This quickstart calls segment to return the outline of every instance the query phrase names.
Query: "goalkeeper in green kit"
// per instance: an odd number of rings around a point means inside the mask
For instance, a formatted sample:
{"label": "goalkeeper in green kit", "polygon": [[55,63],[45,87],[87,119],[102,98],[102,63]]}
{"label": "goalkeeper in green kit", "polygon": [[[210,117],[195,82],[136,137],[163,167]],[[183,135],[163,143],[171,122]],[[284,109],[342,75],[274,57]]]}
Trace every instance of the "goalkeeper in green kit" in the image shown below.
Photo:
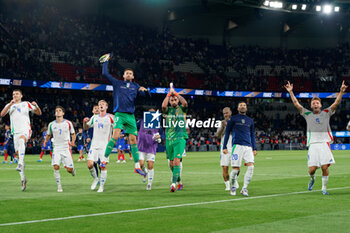
{"label": "goalkeeper in green kit", "polygon": [[[180,95],[175,91],[171,82],[169,92],[165,98],[162,104],[162,111],[164,115],[166,114],[165,120],[166,122],[165,129],[166,135],[166,152],[167,156],[170,161],[170,167],[172,167],[173,174],[172,183],[171,187],[170,192],[175,192],[176,188],[176,182],[179,182],[181,180],[180,173],[180,163],[182,156],[185,150],[186,142],[188,138],[186,127],[186,115],[188,104],[186,100]],[[181,186],[178,190],[182,190]],[[181,103],[181,105],[178,104]]]}

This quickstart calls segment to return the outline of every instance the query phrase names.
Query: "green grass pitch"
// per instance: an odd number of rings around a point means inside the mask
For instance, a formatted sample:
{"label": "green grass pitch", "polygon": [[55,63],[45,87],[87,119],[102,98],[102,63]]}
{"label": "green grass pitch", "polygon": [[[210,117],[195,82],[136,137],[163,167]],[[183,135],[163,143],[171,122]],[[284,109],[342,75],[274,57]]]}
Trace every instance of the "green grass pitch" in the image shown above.
{"label": "green grass pitch", "polygon": [[[28,181],[28,186],[25,192],[20,191],[20,179],[14,165],[0,164],[0,226],[0,232],[108,232],[264,232],[349,232],[350,226],[350,155],[348,151],[334,151],[336,164],[331,166],[328,186],[330,195],[325,197],[321,193],[321,173],[318,169],[314,192],[307,191],[308,178],[306,160],[307,151],[261,151],[256,158],[254,175],[249,187],[249,198],[238,195],[234,197],[230,196],[228,191],[224,191],[221,167],[219,165],[219,156],[217,152],[188,152],[183,162],[183,173],[184,191],[170,193],[170,173],[164,153],[160,153],[156,155],[155,174],[152,190],[146,192],[146,184],[142,183],[141,177],[133,172],[133,162],[128,160],[126,164],[115,164],[116,155],[112,155],[104,194],[89,190],[92,180],[85,162],[75,162],[77,173],[75,178],[62,169],[61,176],[64,193],[58,193],[49,157],[45,154],[43,163],[36,162],[39,156],[26,156],[26,174]],[[130,211],[100,216],[86,216],[80,218],[6,226],[1,226],[5,223],[18,222],[111,212],[123,210],[132,210],[152,207],[169,206],[187,203],[203,203],[187,206],[171,207],[130,212]],[[241,187],[246,168],[243,166],[239,182]],[[210,203],[218,200],[233,200],[231,201]],[[76,161],[78,155],[74,155]]]}

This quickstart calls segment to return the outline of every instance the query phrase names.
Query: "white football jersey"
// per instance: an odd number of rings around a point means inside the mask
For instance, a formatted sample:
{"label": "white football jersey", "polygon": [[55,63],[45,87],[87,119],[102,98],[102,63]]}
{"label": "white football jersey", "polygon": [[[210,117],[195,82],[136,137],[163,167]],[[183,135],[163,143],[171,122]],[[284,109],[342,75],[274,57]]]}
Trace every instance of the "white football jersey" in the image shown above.
{"label": "white football jersey", "polygon": [[71,133],[72,134],[76,133],[75,132],[73,125],[70,121],[69,121],[65,119],[60,123],[59,124],[56,120],[51,122],[48,127],[47,135],[52,135],[54,139],[54,150],[64,150],[68,148],[69,150],[70,146]]}
{"label": "white football jersey", "polygon": [[[223,150],[223,146],[225,137],[226,130],[226,127],[225,125],[223,132],[223,134],[220,141],[221,146],[220,147],[220,151],[222,154]],[[227,148],[229,151],[232,150],[232,143],[233,141],[232,134],[230,134],[227,145]],[[218,128],[217,130],[217,134],[219,132],[220,128]],[[225,120],[222,121],[226,121],[227,124],[227,121]]]}
{"label": "white football jersey", "polygon": [[313,143],[319,143],[326,142],[331,143],[333,142],[333,138],[331,129],[329,124],[330,118],[335,112],[335,110],[333,113],[330,107],[323,110],[318,114],[315,114],[311,111],[304,108],[303,107],[301,115],[305,118],[305,119],[307,123],[307,146],[308,146]]}
{"label": "white football jersey", "polygon": [[[8,112],[10,117],[11,129],[12,134],[21,133],[31,131],[31,126],[30,121],[29,112],[33,112],[36,108],[35,106],[28,102],[27,101],[23,101],[23,102],[16,104],[12,105],[9,109]],[[5,105],[8,106],[9,104]]]}
{"label": "white football jersey", "polygon": [[90,128],[93,127],[93,136],[91,144],[91,148],[96,149],[105,149],[109,141],[112,134],[113,128],[113,116],[109,114],[107,114],[103,117],[99,116],[101,115],[93,115],[87,123]]}

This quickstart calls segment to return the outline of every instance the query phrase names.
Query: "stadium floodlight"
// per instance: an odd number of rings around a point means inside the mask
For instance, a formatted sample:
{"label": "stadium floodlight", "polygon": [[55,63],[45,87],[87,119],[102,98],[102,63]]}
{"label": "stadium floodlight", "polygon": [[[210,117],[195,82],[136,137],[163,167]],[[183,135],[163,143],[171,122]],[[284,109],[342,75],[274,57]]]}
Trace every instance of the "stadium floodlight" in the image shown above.
{"label": "stadium floodlight", "polygon": [[332,12],[333,8],[331,5],[324,5],[323,8],[323,12],[326,14],[330,14]]}
{"label": "stadium floodlight", "polygon": [[265,6],[269,6],[270,2],[271,1],[265,0],[267,1],[264,1],[263,5]]}
{"label": "stadium floodlight", "polygon": [[319,5],[316,6],[316,11],[319,12],[321,11],[321,6]]}
{"label": "stadium floodlight", "polygon": [[292,10],[297,10],[298,6],[297,4],[293,4],[292,6]]}
{"label": "stadium floodlight", "polygon": [[302,9],[304,12],[306,10],[307,6],[306,4],[302,4],[301,10]]}
{"label": "stadium floodlight", "polygon": [[283,3],[279,1],[271,1],[269,4],[270,7],[275,8],[280,8],[278,9],[283,8]]}
{"label": "stadium floodlight", "polygon": [[335,6],[334,8],[334,12],[339,12],[340,11],[340,7],[339,6]]}

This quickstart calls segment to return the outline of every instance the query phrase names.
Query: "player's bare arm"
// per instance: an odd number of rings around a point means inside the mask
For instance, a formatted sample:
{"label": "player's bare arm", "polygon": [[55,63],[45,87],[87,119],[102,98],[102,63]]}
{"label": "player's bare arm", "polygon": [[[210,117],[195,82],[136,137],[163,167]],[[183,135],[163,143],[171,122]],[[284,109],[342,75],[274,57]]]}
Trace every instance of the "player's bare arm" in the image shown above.
{"label": "player's bare arm", "polygon": [[83,128],[86,130],[90,129],[89,128],[88,124],[87,123],[90,119],[87,117],[86,116],[83,120]]}
{"label": "player's bare arm", "polygon": [[1,112],[0,116],[3,117],[7,114],[10,108],[14,103],[15,105],[15,100],[11,100],[11,102],[7,105],[5,106]]}
{"label": "player's bare arm", "polygon": [[72,135],[71,133],[71,137],[72,139],[70,143],[71,145],[75,145],[76,138],[76,134],[74,132]]}
{"label": "player's bare arm", "polygon": [[340,86],[340,91],[335,101],[330,107],[332,111],[333,112],[334,112],[340,103],[342,99],[342,97],[345,93],[345,92],[348,87],[345,83],[345,81],[343,81],[341,87]]}
{"label": "player's bare arm", "polygon": [[174,96],[177,96],[179,98],[179,102],[180,102],[183,108],[187,108],[188,106],[188,104],[185,98],[184,98],[179,94],[175,92],[177,95]]}
{"label": "player's bare arm", "polygon": [[31,104],[36,108],[34,109],[33,113],[39,116],[43,115],[42,114],[42,112],[40,108],[36,102],[34,100]]}
{"label": "player's bare arm", "polygon": [[218,132],[216,134],[217,137],[220,138],[222,137],[225,132],[225,128],[227,124],[225,120],[224,119],[221,123],[221,127],[220,127]]}
{"label": "player's bare arm", "polygon": [[50,139],[52,137],[50,136],[52,135],[47,134],[45,138],[44,145],[45,148],[47,143]]}
{"label": "player's bare arm", "polygon": [[290,95],[291,98],[294,105],[300,113],[301,115],[303,107],[301,106],[299,102],[295,96],[293,92],[293,84],[291,84],[288,80],[288,83],[284,86],[286,90],[287,90]]}
{"label": "player's bare arm", "polygon": [[168,105],[170,97],[167,95],[163,101],[162,106],[162,112],[165,113],[168,111]]}

